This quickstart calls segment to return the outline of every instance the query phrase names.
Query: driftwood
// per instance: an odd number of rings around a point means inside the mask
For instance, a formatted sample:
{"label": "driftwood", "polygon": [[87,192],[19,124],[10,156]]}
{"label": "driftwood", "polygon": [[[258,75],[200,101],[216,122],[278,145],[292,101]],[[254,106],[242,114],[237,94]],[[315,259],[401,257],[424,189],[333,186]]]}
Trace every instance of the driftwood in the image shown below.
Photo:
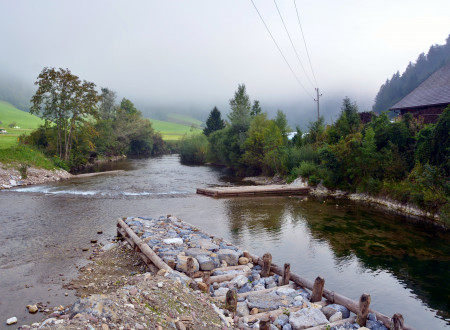
{"label": "driftwood", "polygon": [[[293,284],[288,284],[290,285],[278,286],[272,288],[255,291],[251,291],[243,293],[240,293],[238,294],[238,298],[246,298],[247,296],[254,295],[258,295],[267,293],[278,290],[278,289],[283,288],[290,288],[295,289],[297,285]],[[225,298],[223,297],[215,297],[216,300],[221,301],[225,301]]]}
{"label": "driftwood", "polygon": [[197,194],[201,194],[213,197],[230,196],[244,196],[267,195],[307,195],[310,189],[309,187],[302,187],[286,185],[263,185],[261,186],[251,186],[229,187],[202,188],[197,188]]}
{"label": "driftwood", "polygon": [[118,219],[118,223],[125,231],[125,237],[131,238],[134,243],[132,245],[133,249],[136,245],[141,252],[149,258],[155,266],[159,269],[164,269],[169,271],[173,270],[144,242],[137,236],[134,232],[122,219]]}
{"label": "driftwood", "polygon": [[251,273],[251,271],[245,271],[247,272],[242,272],[238,273],[221,275],[214,276],[210,276],[207,283],[206,284],[214,283],[215,282],[219,283],[222,282],[229,281],[240,275],[249,276]]}

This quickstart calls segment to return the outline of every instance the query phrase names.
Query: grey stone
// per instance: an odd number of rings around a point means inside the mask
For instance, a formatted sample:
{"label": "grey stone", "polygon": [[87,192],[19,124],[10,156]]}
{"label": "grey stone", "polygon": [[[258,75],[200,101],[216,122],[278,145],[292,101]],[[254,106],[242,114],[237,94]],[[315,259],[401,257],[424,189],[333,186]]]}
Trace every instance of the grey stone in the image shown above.
{"label": "grey stone", "polygon": [[219,246],[215,244],[209,239],[201,238],[203,239],[199,239],[197,243],[199,244],[201,248],[207,250],[211,251],[215,251],[219,249]]}
{"label": "grey stone", "polygon": [[285,314],[283,314],[279,316],[274,323],[276,325],[280,325],[282,327],[287,324],[288,324],[289,320],[289,316]]}
{"label": "grey stone", "polygon": [[230,266],[235,266],[238,264],[238,260],[240,256],[239,253],[233,250],[229,249],[222,249],[217,252],[218,259],[219,257],[220,262],[224,261]]}
{"label": "grey stone", "polygon": [[264,290],[265,288],[265,286],[261,284],[258,284],[254,286],[251,290],[252,291],[257,291]]}
{"label": "grey stone", "polygon": [[323,324],[328,323],[328,321],[324,314],[318,309],[312,308],[305,308],[290,314],[289,321],[290,324],[294,330],[298,330],[316,326]]}
{"label": "grey stone", "polygon": [[283,295],[287,295],[295,297],[297,295],[297,291],[295,289],[284,287],[280,287],[275,291],[278,295],[282,296]]}
{"label": "grey stone", "polygon": [[371,320],[368,319],[366,322],[366,327],[370,329],[371,330],[387,330],[387,329],[381,321],[377,321]]}
{"label": "grey stone", "polygon": [[350,317],[350,311],[344,306],[337,304],[331,304],[326,306],[321,309],[322,312],[328,319],[337,312],[341,312],[342,314],[342,318],[345,319],[349,317]]}
{"label": "grey stone", "polygon": [[258,308],[259,311],[268,311],[277,309],[281,307],[286,307],[292,303],[293,299],[289,297],[283,298],[275,294],[266,294],[264,295],[251,295],[247,297],[249,309]]}
{"label": "grey stone", "polygon": [[373,321],[377,321],[377,319],[376,314],[372,313],[368,313],[367,318],[369,320]]}
{"label": "grey stone", "polygon": [[340,312],[336,312],[336,313],[332,315],[329,319],[330,323],[331,323],[342,320],[342,313]]}
{"label": "grey stone", "polygon": [[238,293],[245,293],[251,291],[252,288],[252,284],[247,282],[243,287],[238,290]]}
{"label": "grey stone", "polygon": [[239,289],[243,287],[244,285],[248,283],[248,278],[246,276],[242,275],[239,275],[230,281],[233,285],[234,285]]}
{"label": "grey stone", "polygon": [[214,291],[214,296],[225,296],[229,289],[230,288],[221,287],[220,288]]}
{"label": "grey stone", "polygon": [[245,301],[243,302],[238,302],[237,305],[237,311],[236,309],[237,314],[239,317],[248,316],[249,314],[249,309],[246,302]]}
{"label": "grey stone", "polygon": [[[189,257],[187,256],[178,255],[177,258],[176,270],[180,271],[181,272],[187,272],[187,261]],[[192,257],[194,264],[193,270],[194,272],[199,270],[199,264],[197,260],[197,259]]]}
{"label": "grey stone", "polygon": [[200,255],[202,255],[209,256],[210,252],[204,249],[196,248],[191,248],[184,250],[184,251],[187,256],[191,256],[196,258]]}
{"label": "grey stone", "polygon": [[198,255],[196,258],[199,264],[199,266],[200,270],[205,271],[209,271],[215,268],[215,266],[214,262],[209,256],[203,255]]}
{"label": "grey stone", "polygon": [[289,324],[284,325],[282,329],[283,330],[292,330],[292,326],[288,323]]}

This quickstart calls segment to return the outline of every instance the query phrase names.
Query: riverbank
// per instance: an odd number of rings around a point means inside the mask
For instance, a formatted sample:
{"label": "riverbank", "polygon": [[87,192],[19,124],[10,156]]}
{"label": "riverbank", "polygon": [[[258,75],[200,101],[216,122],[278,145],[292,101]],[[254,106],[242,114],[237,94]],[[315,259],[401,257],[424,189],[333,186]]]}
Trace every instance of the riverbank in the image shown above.
{"label": "riverbank", "polygon": [[[447,228],[446,224],[442,222],[440,216],[423,210],[414,205],[397,201],[387,197],[377,197],[364,193],[352,193],[340,190],[331,190],[320,184],[316,186],[309,186],[307,182],[300,177],[289,185],[291,185],[310,188],[310,195],[316,197],[331,197],[341,199],[345,199],[381,208],[381,209],[401,215],[412,217],[422,220],[430,221],[437,225]],[[283,182],[279,177],[275,176],[274,178],[266,177],[248,177],[243,179],[244,182],[253,182],[259,185],[266,185]]]}
{"label": "riverbank", "polygon": [[8,189],[13,187],[47,183],[52,182],[68,179],[73,177],[73,175],[66,171],[62,169],[56,169],[52,170],[40,168],[32,167],[25,167],[22,171],[23,173],[16,168],[6,164],[0,163],[0,189]]}

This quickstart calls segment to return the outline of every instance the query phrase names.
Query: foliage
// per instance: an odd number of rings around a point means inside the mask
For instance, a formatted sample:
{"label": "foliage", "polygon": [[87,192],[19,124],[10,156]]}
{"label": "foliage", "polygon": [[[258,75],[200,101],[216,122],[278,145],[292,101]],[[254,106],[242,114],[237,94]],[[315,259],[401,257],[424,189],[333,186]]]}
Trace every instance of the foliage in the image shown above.
{"label": "foliage", "polygon": [[115,103],[117,95],[116,92],[111,90],[107,88],[101,88],[100,102],[99,111],[99,117],[103,120],[111,120],[115,118],[117,107]]}
{"label": "foliage", "polygon": [[253,105],[251,109],[250,115],[253,117],[261,113],[262,111],[261,107],[258,100],[254,100]]}
{"label": "foliage", "polygon": [[216,131],[224,128],[225,126],[223,119],[221,117],[221,112],[216,108],[218,107],[214,107],[214,108],[210,113],[207,120],[206,121],[206,126],[203,131],[203,134],[207,136]]}
{"label": "foliage", "polygon": [[181,140],[179,153],[182,162],[189,163],[197,163],[202,164],[206,162],[206,157],[208,145],[208,141],[207,137],[203,134],[194,134],[196,135],[186,136]]}
{"label": "foliage", "polygon": [[355,133],[359,130],[360,120],[356,103],[352,102],[349,97],[345,97],[342,104],[341,108],[341,112],[339,117],[335,124],[327,131],[327,137],[328,143],[334,143],[338,142],[341,138],[345,138],[347,135]]}
{"label": "foliage", "polygon": [[44,68],[35,83],[39,87],[31,99],[32,105],[30,109],[30,113],[38,115],[46,121],[46,124],[51,123],[55,124],[57,128],[57,134],[56,147],[58,156],[66,161],[70,160],[77,127],[80,127],[86,120],[90,116],[96,117],[98,115],[97,108],[98,97],[94,82],[82,81],[67,69]]}
{"label": "foliage", "polygon": [[234,130],[239,133],[247,131],[250,125],[251,115],[250,116],[251,104],[250,99],[246,92],[246,88],[244,84],[240,84],[242,85],[238,85],[238,88],[234,95],[234,98],[229,101],[231,112],[229,115],[230,122]]}
{"label": "foliage", "polygon": [[404,73],[400,75],[398,71],[381,86],[375,98],[375,102],[372,110],[379,113],[387,110],[396,104],[400,100],[408,94],[437,70],[450,62],[450,35],[446,41],[446,45],[435,45],[431,46],[427,54],[420,54],[415,63],[409,63]]}
{"label": "foliage", "polygon": [[17,167],[18,169],[22,166],[30,166],[40,168],[48,169],[50,170],[55,168],[55,164],[50,160],[41,152],[32,147],[26,145],[18,144],[12,147],[4,149],[0,149],[0,163],[6,166],[10,166]]}

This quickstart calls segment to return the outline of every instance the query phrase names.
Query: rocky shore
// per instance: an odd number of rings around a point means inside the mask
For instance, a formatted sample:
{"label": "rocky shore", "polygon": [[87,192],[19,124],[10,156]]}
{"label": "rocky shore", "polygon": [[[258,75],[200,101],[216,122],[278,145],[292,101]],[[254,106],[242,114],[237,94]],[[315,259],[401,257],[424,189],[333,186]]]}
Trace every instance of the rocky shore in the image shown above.
{"label": "rocky shore", "polygon": [[23,178],[19,170],[13,167],[0,163],[0,189],[7,189],[18,186],[23,186],[36,184],[40,184],[68,179],[73,175],[66,171],[61,169],[49,170],[30,167],[26,169],[26,178]]}

